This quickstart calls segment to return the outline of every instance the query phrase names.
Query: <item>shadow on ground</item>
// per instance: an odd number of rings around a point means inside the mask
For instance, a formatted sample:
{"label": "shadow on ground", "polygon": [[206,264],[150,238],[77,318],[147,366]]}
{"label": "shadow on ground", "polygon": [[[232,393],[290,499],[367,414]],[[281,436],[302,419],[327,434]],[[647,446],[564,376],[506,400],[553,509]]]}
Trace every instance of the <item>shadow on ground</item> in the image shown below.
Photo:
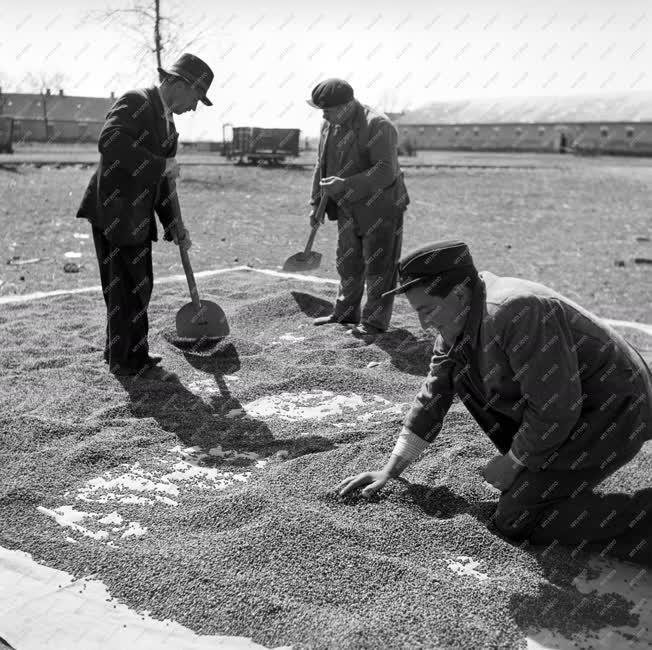
{"label": "shadow on ground", "polygon": [[[426,376],[428,372],[430,359],[432,355],[433,341],[418,339],[408,330],[404,328],[397,328],[388,331],[368,341],[375,345],[389,355],[393,366],[402,372],[422,377]],[[328,315],[333,312],[333,305],[330,301],[302,292],[292,291],[291,293],[301,311],[311,318]]]}
{"label": "shadow on ground", "polygon": [[487,525],[496,507],[496,501],[469,501],[464,497],[456,494],[446,485],[432,486],[411,483],[406,480],[402,480],[407,489],[407,496],[428,516],[447,519],[458,515],[467,513],[473,515],[482,525]]}
{"label": "shadow on ground", "polygon": [[575,552],[573,548],[558,545],[540,546],[531,546],[526,542],[515,542],[502,536],[493,525],[492,516],[496,507],[496,501],[473,501],[455,493],[446,486],[429,486],[421,484],[412,484],[404,480],[408,496],[426,515],[438,518],[447,519],[463,514],[469,514],[496,536],[512,546],[520,548],[537,562],[545,579],[536,594],[515,594],[510,599],[510,605],[515,622],[525,631],[536,629],[553,629],[560,632],[565,636],[595,632],[607,626],[635,626],[639,624],[638,616],[630,613],[633,604],[619,594],[583,594],[579,602],[582,606],[578,608],[578,590],[573,581],[578,575],[590,573],[587,568],[591,555]]}
{"label": "shadow on ground", "polygon": [[[292,439],[277,440],[265,422],[248,416],[242,418],[243,406],[231,393],[223,376],[236,373],[240,368],[240,361],[236,347],[229,343],[223,347],[218,354],[203,357],[184,352],[186,361],[195,368],[213,377],[215,388],[208,397],[201,398],[183,385],[175,375],[168,381],[151,382],[125,377],[118,378],[130,398],[129,407],[135,418],[153,418],[162,429],[174,434],[183,445],[208,449],[220,445],[224,448],[235,449],[239,452],[253,452],[264,458],[282,450],[288,451],[289,457],[330,450],[334,445],[332,441],[317,435],[305,435]],[[252,464],[256,460],[249,460],[243,464]]]}
{"label": "shadow on ground", "polygon": [[330,301],[314,296],[310,294],[296,291],[291,291],[291,293],[301,311],[309,317],[314,318],[331,314],[333,310],[333,305]]}
{"label": "shadow on ground", "polygon": [[376,337],[372,342],[390,356],[392,365],[402,372],[423,377],[428,374],[430,360],[434,343],[430,340],[417,339],[408,329],[401,328],[390,330]]}

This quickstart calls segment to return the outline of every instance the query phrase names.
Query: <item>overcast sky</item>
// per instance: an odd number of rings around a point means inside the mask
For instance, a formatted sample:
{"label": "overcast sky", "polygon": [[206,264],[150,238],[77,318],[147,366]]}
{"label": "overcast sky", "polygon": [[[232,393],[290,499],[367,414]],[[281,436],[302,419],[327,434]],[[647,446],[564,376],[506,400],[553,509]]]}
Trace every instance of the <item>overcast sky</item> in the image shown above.
{"label": "overcast sky", "polygon": [[[308,136],[318,133],[320,115],[303,101],[320,79],[331,76],[343,76],[352,84],[359,100],[386,110],[412,109],[430,101],[472,97],[560,94],[652,89],[651,54],[648,41],[652,25],[652,4],[643,1],[527,0],[426,2],[422,0],[357,0],[310,3],[303,0],[244,0],[225,11],[213,0],[192,0],[182,12],[178,0],[161,0],[162,12],[181,15],[184,25],[179,38],[186,42],[204,31],[203,37],[189,49],[210,64],[216,74],[209,96],[215,104],[211,109],[200,104],[195,114],[176,118],[182,139],[220,139],[224,122],[240,126],[284,126],[301,128]],[[81,23],[90,10],[103,10],[108,3],[97,0],[24,0],[4,3],[0,31],[0,83],[5,91],[28,91],[27,75],[49,77],[62,72],[66,94],[102,96],[157,82],[154,55],[141,61],[139,35],[120,26],[119,21]],[[135,0],[113,0],[112,8],[133,6]],[[166,52],[163,64],[171,62],[179,52]]]}

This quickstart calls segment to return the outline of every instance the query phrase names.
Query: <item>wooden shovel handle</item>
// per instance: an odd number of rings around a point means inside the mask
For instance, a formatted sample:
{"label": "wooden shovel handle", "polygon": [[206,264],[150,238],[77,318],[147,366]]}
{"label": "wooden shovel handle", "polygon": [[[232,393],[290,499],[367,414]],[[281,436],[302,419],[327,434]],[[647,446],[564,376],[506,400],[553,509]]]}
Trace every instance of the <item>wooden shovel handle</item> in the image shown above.
{"label": "wooden shovel handle", "polygon": [[310,254],[316,234],[322,222],[328,200],[328,196],[323,192],[315,216],[315,225],[313,225],[303,255],[307,257]]}
{"label": "wooden shovel handle", "polygon": [[[190,294],[191,299],[196,311],[201,310],[201,304],[197,287],[189,257],[188,252],[183,246],[179,245],[180,255]],[[170,177],[168,180],[170,191],[169,199],[174,220],[176,232],[178,234],[182,233],[185,229],[182,218],[181,211],[176,188],[176,180]]]}

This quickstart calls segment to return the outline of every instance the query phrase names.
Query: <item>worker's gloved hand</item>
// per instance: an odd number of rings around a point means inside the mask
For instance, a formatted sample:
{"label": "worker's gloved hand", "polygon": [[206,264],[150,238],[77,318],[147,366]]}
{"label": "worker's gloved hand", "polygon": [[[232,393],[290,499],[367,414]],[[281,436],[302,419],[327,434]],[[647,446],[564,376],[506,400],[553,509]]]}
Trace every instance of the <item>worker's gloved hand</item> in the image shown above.
{"label": "worker's gloved hand", "polygon": [[168,178],[174,179],[179,178],[180,174],[180,167],[178,163],[175,158],[167,158],[166,161],[164,173]]}
{"label": "worker's gloved hand", "polygon": [[318,210],[316,206],[314,206],[311,210],[309,214],[309,222],[312,229],[319,221],[322,225],[324,222],[324,215],[322,215],[321,219],[317,219],[317,214]]}
{"label": "worker's gloved hand", "polygon": [[336,197],[341,194],[346,190],[345,183],[345,179],[335,176],[331,176],[325,178],[320,181],[320,187],[323,192],[330,197]]}
{"label": "worker's gloved hand", "polygon": [[361,493],[363,497],[369,498],[381,490],[390,478],[389,474],[381,470],[361,473],[356,476],[350,476],[343,480],[336,488],[340,496],[344,496],[359,488],[364,487]]}
{"label": "worker's gloved hand", "polygon": [[183,247],[183,249],[187,251],[191,248],[192,244],[189,233],[187,229],[183,228],[180,235],[176,229],[173,232],[173,240],[176,245]]}
{"label": "worker's gloved hand", "polygon": [[485,467],[483,471],[483,476],[486,481],[502,492],[506,491],[514,482],[518,474],[525,468],[512,460],[507,453],[506,455],[498,455],[491,459]]}

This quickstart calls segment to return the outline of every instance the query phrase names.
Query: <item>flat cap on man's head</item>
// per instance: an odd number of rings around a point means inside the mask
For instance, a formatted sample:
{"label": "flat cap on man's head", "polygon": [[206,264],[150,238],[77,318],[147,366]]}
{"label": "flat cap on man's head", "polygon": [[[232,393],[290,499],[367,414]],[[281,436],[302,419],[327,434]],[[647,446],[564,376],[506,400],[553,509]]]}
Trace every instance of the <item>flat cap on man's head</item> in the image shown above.
{"label": "flat cap on man's head", "polygon": [[311,94],[311,99],[306,100],[308,104],[316,108],[324,109],[342,105],[352,100],[354,97],[353,89],[346,81],[336,78],[331,78],[323,81],[316,85]]}
{"label": "flat cap on man's head", "polygon": [[466,271],[475,271],[475,266],[468,247],[463,241],[443,241],[425,245],[410,252],[401,259],[398,265],[399,285],[391,291],[384,293],[383,297],[393,294],[403,293],[411,287],[421,283],[432,282],[437,278],[453,272]]}

